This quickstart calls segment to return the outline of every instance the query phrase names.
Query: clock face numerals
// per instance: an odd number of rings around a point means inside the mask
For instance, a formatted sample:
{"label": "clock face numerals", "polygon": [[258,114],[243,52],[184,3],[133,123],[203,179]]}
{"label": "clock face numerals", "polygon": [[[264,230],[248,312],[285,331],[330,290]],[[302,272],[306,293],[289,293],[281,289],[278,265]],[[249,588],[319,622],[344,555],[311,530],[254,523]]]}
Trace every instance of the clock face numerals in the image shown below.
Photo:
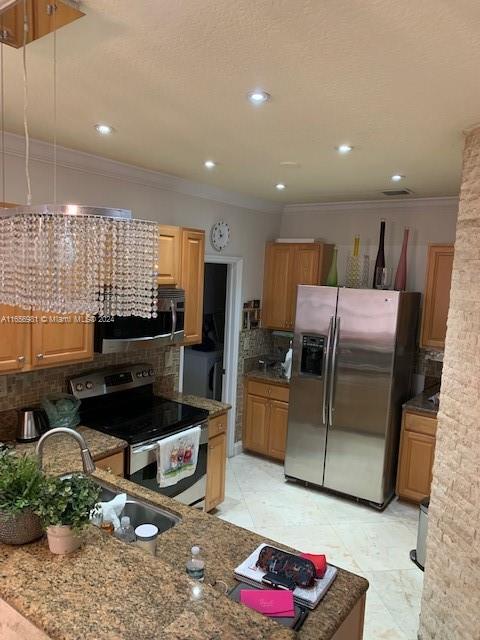
{"label": "clock face numerals", "polygon": [[215,250],[220,251],[225,248],[228,244],[230,240],[230,229],[229,224],[223,221],[219,221],[212,227],[211,234],[211,243]]}

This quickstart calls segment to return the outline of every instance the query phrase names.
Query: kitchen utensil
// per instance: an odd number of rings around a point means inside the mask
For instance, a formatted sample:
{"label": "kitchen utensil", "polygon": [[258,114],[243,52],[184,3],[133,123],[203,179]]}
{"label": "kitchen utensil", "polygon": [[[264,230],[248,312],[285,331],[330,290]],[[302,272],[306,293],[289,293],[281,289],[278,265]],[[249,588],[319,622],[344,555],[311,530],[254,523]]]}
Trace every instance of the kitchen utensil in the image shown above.
{"label": "kitchen utensil", "polygon": [[17,431],[16,438],[18,442],[32,442],[38,440],[42,434],[48,430],[49,424],[46,413],[42,408],[27,407],[19,410],[18,411]]}

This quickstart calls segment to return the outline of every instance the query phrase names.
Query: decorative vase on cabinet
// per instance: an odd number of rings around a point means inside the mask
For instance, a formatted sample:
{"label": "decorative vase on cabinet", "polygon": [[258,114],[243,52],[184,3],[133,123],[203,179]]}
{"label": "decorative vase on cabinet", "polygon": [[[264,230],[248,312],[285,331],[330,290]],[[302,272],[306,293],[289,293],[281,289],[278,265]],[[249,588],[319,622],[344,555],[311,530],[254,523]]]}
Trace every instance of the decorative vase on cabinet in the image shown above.
{"label": "decorative vase on cabinet", "polygon": [[407,253],[409,234],[409,229],[405,227],[404,234],[403,243],[395,278],[394,285],[394,289],[398,291],[404,291],[406,288],[407,260]]}
{"label": "decorative vase on cabinet", "polygon": [[334,287],[338,286],[337,258],[338,251],[336,245],[333,250],[332,259],[328,275],[326,281],[327,286],[334,286]]}
{"label": "decorative vase on cabinet", "polygon": [[383,288],[383,286],[379,286],[379,278],[382,279],[383,277],[383,271],[385,268],[384,240],[385,238],[385,220],[381,220],[380,229],[379,245],[374,269],[373,282],[373,288]]}

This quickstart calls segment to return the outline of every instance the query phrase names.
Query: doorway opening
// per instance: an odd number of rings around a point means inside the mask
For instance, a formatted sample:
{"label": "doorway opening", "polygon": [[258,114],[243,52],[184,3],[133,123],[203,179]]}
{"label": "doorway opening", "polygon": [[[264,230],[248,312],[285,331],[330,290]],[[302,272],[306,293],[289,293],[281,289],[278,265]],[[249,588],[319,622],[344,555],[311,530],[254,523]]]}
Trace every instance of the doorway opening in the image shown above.
{"label": "doorway opening", "polygon": [[224,350],[226,307],[227,264],[206,263],[204,277],[204,294],[202,343],[185,348],[184,353],[183,388],[184,393],[221,401],[222,397],[224,366]]}
{"label": "doorway opening", "polygon": [[181,348],[180,365],[180,390],[184,393],[219,400],[232,406],[228,414],[227,443],[227,453],[229,457],[234,456],[235,444],[235,431],[238,357],[242,302],[242,289],[243,259],[219,255],[206,255],[205,259],[204,298],[202,344]]}

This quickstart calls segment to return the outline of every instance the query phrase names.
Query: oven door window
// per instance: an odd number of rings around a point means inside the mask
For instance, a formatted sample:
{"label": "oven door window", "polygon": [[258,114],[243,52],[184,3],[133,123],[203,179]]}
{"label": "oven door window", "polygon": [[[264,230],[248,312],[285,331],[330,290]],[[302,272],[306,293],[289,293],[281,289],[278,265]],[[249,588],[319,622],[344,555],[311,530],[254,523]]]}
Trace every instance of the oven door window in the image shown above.
{"label": "oven door window", "polygon": [[197,460],[197,464],[195,473],[188,477],[182,479],[173,486],[159,488],[157,481],[157,468],[156,455],[155,451],[149,453],[148,458],[145,465],[138,469],[138,465],[133,463],[134,472],[129,474],[129,480],[154,491],[158,492],[170,497],[174,497],[184,492],[194,485],[206,476],[207,470],[208,443],[200,444]]}

